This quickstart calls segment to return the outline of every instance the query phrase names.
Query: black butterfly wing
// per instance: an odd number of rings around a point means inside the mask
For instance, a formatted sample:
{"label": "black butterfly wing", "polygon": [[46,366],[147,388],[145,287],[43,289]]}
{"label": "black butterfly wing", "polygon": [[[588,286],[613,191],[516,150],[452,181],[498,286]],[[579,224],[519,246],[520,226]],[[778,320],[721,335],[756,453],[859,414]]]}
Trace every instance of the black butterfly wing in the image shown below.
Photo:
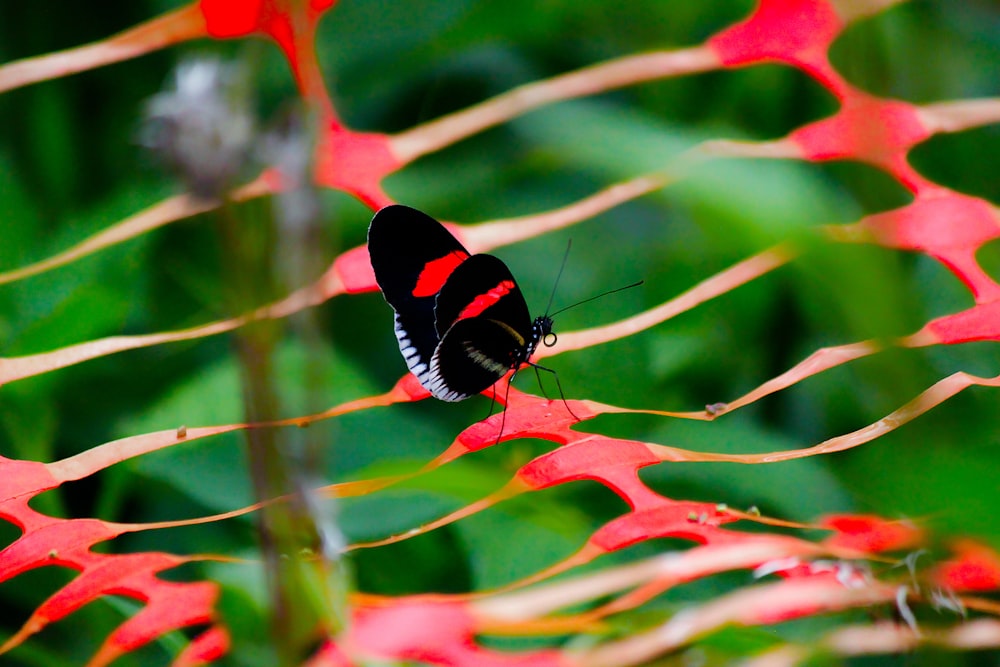
{"label": "black butterfly wing", "polygon": [[469,253],[438,221],[415,209],[400,205],[390,205],[378,211],[373,218],[368,231],[368,249],[376,280],[386,300],[395,312],[395,330],[401,352],[410,371],[427,387],[431,361],[440,338],[435,325],[435,307],[438,294],[456,268],[467,260]]}
{"label": "black butterfly wing", "polygon": [[512,368],[526,340],[503,322],[479,317],[458,320],[449,330],[439,344],[432,358],[427,382],[424,386],[437,398],[447,401],[459,401],[481,392],[491,386]]}
{"label": "black butterfly wing", "polygon": [[499,259],[493,255],[479,254],[471,257],[456,268],[448,278],[437,297],[435,311],[435,323],[438,335],[442,338],[457,320],[473,317],[481,317],[505,323],[522,337],[530,336],[531,320],[526,301],[508,267]]}
{"label": "black butterfly wing", "polygon": [[436,326],[441,339],[431,361],[428,381],[424,386],[438,399],[450,401],[463,400],[488,388],[516,364],[528,343],[531,335],[531,320],[525,299],[509,270],[501,260],[490,255],[474,255],[454,270],[437,297]]}

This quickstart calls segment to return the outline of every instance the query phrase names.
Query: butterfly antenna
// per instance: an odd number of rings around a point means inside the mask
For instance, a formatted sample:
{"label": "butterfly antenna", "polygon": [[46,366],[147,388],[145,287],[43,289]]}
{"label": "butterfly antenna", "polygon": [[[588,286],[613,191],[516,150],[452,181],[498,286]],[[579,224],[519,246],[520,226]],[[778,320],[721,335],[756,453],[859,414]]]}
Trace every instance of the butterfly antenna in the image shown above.
{"label": "butterfly antenna", "polygon": [[604,292],[575,303],[560,309],[548,315],[551,317],[575,307],[606,296],[642,285],[645,281],[641,280],[634,283],[614,289]]}
{"label": "butterfly antenna", "polygon": [[550,295],[550,299],[545,310],[546,317],[548,315],[552,305],[556,291],[565,267],[566,266],[572,243],[572,239],[567,240],[567,247],[554,283],[552,291]]}

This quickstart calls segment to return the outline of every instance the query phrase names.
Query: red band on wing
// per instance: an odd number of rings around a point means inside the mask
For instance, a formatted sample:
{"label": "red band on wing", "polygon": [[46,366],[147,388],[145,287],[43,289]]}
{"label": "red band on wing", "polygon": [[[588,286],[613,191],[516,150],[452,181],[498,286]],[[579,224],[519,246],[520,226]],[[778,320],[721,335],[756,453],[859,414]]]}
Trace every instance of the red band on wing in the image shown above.
{"label": "red band on wing", "polygon": [[457,267],[470,256],[461,250],[455,250],[441,258],[428,262],[419,276],[412,293],[414,297],[427,297],[436,295],[440,291],[447,279]]}
{"label": "red band on wing", "polygon": [[499,301],[499,299],[516,288],[515,282],[509,280],[504,280],[494,288],[476,298],[460,312],[457,319],[463,319],[478,316],[485,310]]}

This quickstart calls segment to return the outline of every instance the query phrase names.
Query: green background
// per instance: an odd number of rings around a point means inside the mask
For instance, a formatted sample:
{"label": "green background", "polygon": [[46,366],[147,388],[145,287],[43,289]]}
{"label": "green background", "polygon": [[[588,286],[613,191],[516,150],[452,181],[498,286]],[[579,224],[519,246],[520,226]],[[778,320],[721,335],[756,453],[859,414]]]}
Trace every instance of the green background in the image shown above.
{"label": "green background", "polygon": [[[931,318],[972,306],[972,297],[954,275],[927,257],[864,246],[831,245],[810,230],[903,205],[911,196],[889,176],[864,165],[742,160],[711,162],[679,183],[563,230],[494,251],[511,267],[536,315],[545,305],[567,238],[574,243],[556,306],[643,278],[644,286],[559,315],[556,331],[587,329],[655,306],[780,239],[799,238],[804,254],[793,264],[631,338],[550,359],[568,396],[640,408],[691,410],[739,396],[824,346],[910,334]],[[318,52],[337,110],[354,130],[397,132],[524,84],[623,55],[693,46],[750,11],[751,2],[499,2],[371,3],[344,0],[320,23]],[[775,64],[657,81],[545,107],[417,161],[384,183],[392,197],[442,219],[469,222],[540,212],[574,202],[610,184],[663,168],[681,151],[709,138],[773,139],[837,109],[830,95],[805,74]],[[188,56],[217,55],[251,62],[260,116],[271,119],[296,95],[278,49],[259,41],[217,43],[206,40],[8,93],[0,101],[0,271],[44,258],[177,191],[177,186],[137,144],[144,101],[161,89],[175,63]],[[774,465],[664,464],[642,471],[642,479],[668,497],[751,506],[783,519],[808,520],[837,511],[916,519],[939,540],[966,534],[1000,547],[1000,425],[994,389],[972,388],[907,426],[849,453]],[[210,214],[183,221],[41,276],[0,286],[0,355],[32,354],[99,337],[177,329],[232,315],[222,256],[227,249]],[[54,461],[117,438],[151,430],[242,421],[241,374],[227,335],[112,355],[0,389],[0,455]],[[702,451],[750,453],[804,447],[872,423],[956,370],[991,376],[1000,372],[995,342],[888,352],[836,368],[710,424],[639,416],[601,417],[578,428]],[[349,557],[360,590],[381,593],[478,590],[509,583],[572,553],[597,527],[625,511],[625,504],[595,483],[577,483],[530,495],[428,535]],[[1000,48],[1000,9],[992,2],[905,3],[852,25],[831,48],[832,64],[852,83],[874,94],[920,103],[995,96]],[[143,522],[191,517],[236,508],[253,501],[240,434],[169,448],[41,496],[32,506],[60,516]],[[395,346],[390,311],[377,293],[339,297],[316,310],[326,344],[317,351],[287,329],[278,347],[278,390],[287,416],[387,390],[405,370]],[[322,448],[322,482],[365,478],[420,465],[440,452],[461,429],[488,413],[487,398],[456,404],[429,402],[360,412],[313,426],[305,437]],[[416,483],[337,504],[337,521],[349,541],[375,539],[438,517],[492,491],[552,442],[516,441],[469,456]],[[167,2],[58,3],[0,3],[0,63],[98,40],[179,5]],[[924,176],[962,192],[1000,202],[1000,131],[992,126],[932,138],[912,151],[911,162]],[[212,565],[178,569],[176,577],[209,576],[224,583],[223,610],[235,636],[233,653],[223,664],[268,665],[262,573],[252,566]],[[136,605],[113,598],[70,616],[0,662],[27,665],[79,665]],[[250,519],[122,537],[106,549],[254,555],[255,523]],[[342,193],[323,192],[322,250],[327,260],[363,242],[371,211]],[[0,585],[1,637],[13,632],[43,598],[70,578],[68,572],[46,567]],[[619,631],[631,632],[678,608],[749,582],[736,574],[682,587],[621,620]],[[722,660],[767,644],[776,629],[719,635],[702,648]],[[259,200],[234,210],[250,236],[271,224],[269,202]],[[163,664],[181,639],[172,635],[119,664]],[[602,559],[600,567],[685,545],[657,541]],[[917,655],[898,659],[899,664],[968,664],[991,656]],[[776,637],[808,639],[829,620],[779,626]],[[988,272],[1000,267],[1000,254],[991,243],[977,255]],[[517,385],[535,393],[534,377],[525,373]],[[17,535],[5,524],[0,529],[5,543]]]}

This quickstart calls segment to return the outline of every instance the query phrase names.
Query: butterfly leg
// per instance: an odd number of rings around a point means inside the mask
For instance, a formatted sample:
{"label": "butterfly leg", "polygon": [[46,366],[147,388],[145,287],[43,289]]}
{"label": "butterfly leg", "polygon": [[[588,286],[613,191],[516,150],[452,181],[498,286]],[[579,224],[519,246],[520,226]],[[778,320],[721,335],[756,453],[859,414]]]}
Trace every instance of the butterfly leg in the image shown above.
{"label": "butterfly leg", "polygon": [[541,380],[541,377],[539,372],[539,368],[537,365],[531,364],[533,366],[534,370],[539,387],[543,395],[546,399],[550,399],[548,395]]}
{"label": "butterfly leg", "polygon": [[[511,385],[519,369],[515,369],[511,376],[506,389],[503,405],[501,425],[500,428],[495,445],[499,443],[503,433],[509,401],[509,393]],[[495,398],[495,391],[494,393],[494,400]]]}
{"label": "butterfly leg", "polygon": [[494,390],[491,393],[491,401],[487,418],[492,417],[494,407],[496,403],[496,390],[494,386]]}
{"label": "butterfly leg", "polygon": [[[565,397],[558,374],[555,370],[530,362],[526,362],[530,365],[535,368],[536,372],[541,371],[545,371],[551,373],[555,378],[561,399],[568,412],[578,421],[582,421],[581,418],[574,413],[568,404]],[[539,384],[541,384],[539,375]]]}

